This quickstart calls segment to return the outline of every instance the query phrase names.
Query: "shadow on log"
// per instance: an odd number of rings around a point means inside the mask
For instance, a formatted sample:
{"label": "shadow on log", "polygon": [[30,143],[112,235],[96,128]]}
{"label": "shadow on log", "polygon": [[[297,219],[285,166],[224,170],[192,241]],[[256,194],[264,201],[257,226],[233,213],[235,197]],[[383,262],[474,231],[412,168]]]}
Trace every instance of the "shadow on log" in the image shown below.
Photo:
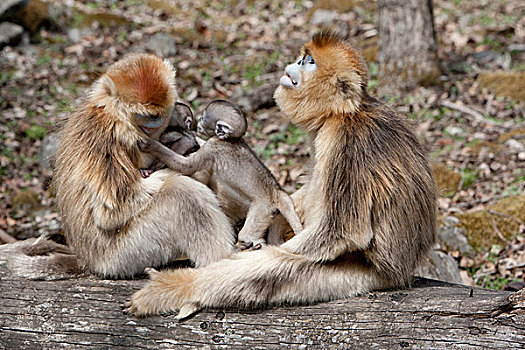
{"label": "shadow on log", "polygon": [[363,348],[394,349],[409,348],[426,349],[449,348],[464,348],[524,349],[525,343],[524,290],[514,293],[473,288],[415,277],[412,289],[374,292],[354,298],[306,306],[286,306],[254,311],[236,310],[209,310],[181,323],[177,322],[172,315],[139,319],[124,315],[119,306],[144,284],[146,280],[103,280],[92,277],[58,281],[37,281],[23,280],[9,275],[0,263],[0,349],[125,349],[336,349]]}

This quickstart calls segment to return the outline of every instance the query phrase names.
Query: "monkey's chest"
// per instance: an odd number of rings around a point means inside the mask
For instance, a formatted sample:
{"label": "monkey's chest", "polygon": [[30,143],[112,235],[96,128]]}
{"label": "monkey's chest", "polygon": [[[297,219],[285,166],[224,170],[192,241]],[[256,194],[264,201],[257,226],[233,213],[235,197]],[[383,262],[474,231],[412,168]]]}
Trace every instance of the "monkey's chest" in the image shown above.
{"label": "monkey's chest", "polygon": [[138,164],[139,169],[146,169],[154,162],[155,158],[155,157],[149,154],[141,152],[139,157]]}

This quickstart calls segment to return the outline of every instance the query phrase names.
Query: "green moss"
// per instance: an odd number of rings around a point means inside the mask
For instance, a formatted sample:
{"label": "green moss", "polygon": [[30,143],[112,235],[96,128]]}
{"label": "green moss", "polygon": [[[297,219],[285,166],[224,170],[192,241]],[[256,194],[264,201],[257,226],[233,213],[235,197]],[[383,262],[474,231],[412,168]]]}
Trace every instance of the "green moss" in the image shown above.
{"label": "green moss", "polygon": [[483,210],[479,210],[468,213],[457,214],[455,215],[460,221],[459,226],[465,229],[467,238],[470,244],[478,251],[486,251],[494,244],[503,244],[502,240],[494,228],[494,224],[502,235],[508,239],[512,239],[518,232],[520,223],[525,221],[525,196],[513,196],[502,199]]}
{"label": "green moss", "polygon": [[486,72],[479,75],[477,80],[482,88],[487,88],[494,91],[495,94],[501,96],[508,97],[520,102],[525,101],[525,72],[505,72],[502,71],[498,72]]}
{"label": "green moss", "polygon": [[461,178],[460,174],[450,169],[446,166],[438,163],[433,163],[431,167],[435,179],[439,189],[442,194],[446,194],[448,196],[452,196],[457,191]]}

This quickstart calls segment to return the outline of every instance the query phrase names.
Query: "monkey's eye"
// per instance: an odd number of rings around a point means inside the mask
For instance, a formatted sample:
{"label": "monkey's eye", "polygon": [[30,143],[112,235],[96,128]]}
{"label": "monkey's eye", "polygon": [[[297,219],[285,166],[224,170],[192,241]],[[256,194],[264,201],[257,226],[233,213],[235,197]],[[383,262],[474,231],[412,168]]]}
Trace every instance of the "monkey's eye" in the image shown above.
{"label": "monkey's eye", "polygon": [[315,60],[310,56],[306,56],[308,57],[304,58],[305,64],[305,69],[307,72],[311,72],[315,70],[316,70],[316,65]]}

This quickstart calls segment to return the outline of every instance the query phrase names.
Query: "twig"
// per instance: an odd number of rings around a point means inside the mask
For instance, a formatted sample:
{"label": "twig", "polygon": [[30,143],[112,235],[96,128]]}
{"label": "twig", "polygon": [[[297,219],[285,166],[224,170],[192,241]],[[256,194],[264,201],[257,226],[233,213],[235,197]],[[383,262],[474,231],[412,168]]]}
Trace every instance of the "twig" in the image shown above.
{"label": "twig", "polygon": [[17,239],[13,237],[6,232],[2,229],[0,229],[0,241],[4,242],[5,243],[12,243],[17,242]]}
{"label": "twig", "polygon": [[501,232],[497,226],[493,217],[489,217],[490,219],[491,224],[494,230],[500,239],[504,241],[506,245],[510,244],[510,241],[505,237],[504,236]]}
{"label": "twig", "polygon": [[492,210],[487,210],[488,213],[495,215],[504,217],[516,222],[517,223],[523,226],[524,222],[518,218],[514,217],[514,216],[496,211]]}
{"label": "twig", "polygon": [[482,114],[468,107],[451,102],[451,101],[446,100],[441,102],[441,106],[455,110],[471,116],[475,119],[476,122],[481,123],[486,123],[491,125],[495,125],[497,124],[493,121],[484,117]]}

